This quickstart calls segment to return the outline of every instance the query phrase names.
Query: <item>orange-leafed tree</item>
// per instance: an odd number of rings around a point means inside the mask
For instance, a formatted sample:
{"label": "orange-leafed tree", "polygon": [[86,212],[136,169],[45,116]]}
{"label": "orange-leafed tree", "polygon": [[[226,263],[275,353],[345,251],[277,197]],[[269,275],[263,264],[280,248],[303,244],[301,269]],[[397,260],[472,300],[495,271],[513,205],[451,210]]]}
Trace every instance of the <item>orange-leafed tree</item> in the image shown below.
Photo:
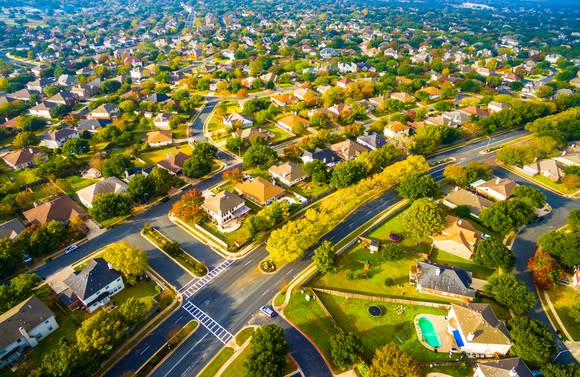
{"label": "orange-leafed tree", "polygon": [[172,210],[173,215],[188,223],[198,224],[206,220],[208,216],[202,206],[204,202],[204,198],[201,192],[197,189],[193,189],[188,191],[173,205]]}
{"label": "orange-leafed tree", "polygon": [[547,252],[539,251],[528,262],[528,267],[532,270],[535,283],[540,287],[546,289],[551,289],[561,276],[561,268],[554,257]]}

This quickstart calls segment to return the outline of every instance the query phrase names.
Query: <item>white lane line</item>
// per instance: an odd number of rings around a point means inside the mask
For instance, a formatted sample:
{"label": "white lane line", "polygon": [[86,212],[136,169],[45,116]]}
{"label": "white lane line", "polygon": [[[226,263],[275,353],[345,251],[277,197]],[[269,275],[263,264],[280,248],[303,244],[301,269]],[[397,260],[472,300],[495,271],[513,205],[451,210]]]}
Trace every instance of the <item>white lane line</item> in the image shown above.
{"label": "white lane line", "polygon": [[250,260],[243,265],[246,266],[251,263],[251,260]]}
{"label": "white lane line", "polygon": [[180,321],[183,317],[183,315],[182,315],[173,323],[176,323]]}
{"label": "white lane line", "polygon": [[262,296],[266,296],[264,295],[268,294],[268,292],[273,288],[269,288],[269,289],[265,291],[262,295]]}
{"label": "white lane line", "polygon": [[149,345],[139,354],[142,355],[152,346]]}
{"label": "white lane line", "polygon": [[171,373],[183,360],[184,359],[189,356],[190,353],[202,342],[209,334],[210,333],[206,333],[203,337],[190,348],[190,352],[187,353],[180,358],[173,366],[164,376],[165,377],[169,376]]}

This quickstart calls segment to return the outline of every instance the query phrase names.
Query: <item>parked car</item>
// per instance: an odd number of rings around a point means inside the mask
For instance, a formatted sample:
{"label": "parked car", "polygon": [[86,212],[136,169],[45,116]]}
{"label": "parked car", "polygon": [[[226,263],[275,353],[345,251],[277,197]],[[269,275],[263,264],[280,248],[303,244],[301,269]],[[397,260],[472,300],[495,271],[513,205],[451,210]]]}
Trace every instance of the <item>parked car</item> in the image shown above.
{"label": "parked car", "polygon": [[276,316],[277,314],[273,309],[271,306],[262,306],[260,309],[261,312],[270,318],[272,318]]}
{"label": "parked car", "polygon": [[73,244],[71,245],[65,249],[65,254],[68,254],[72,252],[78,248],[78,245],[77,244]]}
{"label": "parked car", "polygon": [[165,203],[169,201],[170,199],[170,198],[166,196],[164,197],[160,200],[161,203]]}
{"label": "parked car", "polygon": [[33,263],[32,262],[33,260],[30,255],[26,254],[24,254],[23,257],[23,262],[27,264]]}

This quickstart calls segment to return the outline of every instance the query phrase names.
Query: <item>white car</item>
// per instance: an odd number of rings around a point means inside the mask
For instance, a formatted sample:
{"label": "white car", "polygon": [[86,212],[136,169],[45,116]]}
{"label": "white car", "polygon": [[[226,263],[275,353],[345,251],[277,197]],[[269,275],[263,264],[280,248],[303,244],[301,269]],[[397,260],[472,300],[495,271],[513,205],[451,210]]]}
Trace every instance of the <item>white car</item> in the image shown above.
{"label": "white car", "polygon": [[277,314],[273,309],[271,306],[262,306],[260,309],[261,312],[270,318],[272,318],[276,316]]}
{"label": "white car", "polygon": [[78,248],[78,245],[77,244],[73,244],[71,245],[65,249],[65,254],[68,254],[72,252]]}

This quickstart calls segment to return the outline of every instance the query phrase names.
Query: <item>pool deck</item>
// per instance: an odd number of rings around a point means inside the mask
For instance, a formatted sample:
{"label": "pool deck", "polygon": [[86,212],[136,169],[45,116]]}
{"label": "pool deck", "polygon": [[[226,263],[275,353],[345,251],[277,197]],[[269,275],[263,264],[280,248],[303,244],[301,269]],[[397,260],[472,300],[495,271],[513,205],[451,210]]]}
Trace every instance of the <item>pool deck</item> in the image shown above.
{"label": "pool deck", "polygon": [[450,351],[455,345],[452,335],[447,332],[447,322],[444,316],[433,315],[429,314],[418,314],[414,319],[414,324],[418,339],[423,346],[432,351],[435,351],[435,348],[431,346],[425,341],[423,337],[422,332],[418,324],[420,318],[424,317],[430,320],[434,327],[441,341],[441,346],[437,350],[437,352],[446,353]]}

